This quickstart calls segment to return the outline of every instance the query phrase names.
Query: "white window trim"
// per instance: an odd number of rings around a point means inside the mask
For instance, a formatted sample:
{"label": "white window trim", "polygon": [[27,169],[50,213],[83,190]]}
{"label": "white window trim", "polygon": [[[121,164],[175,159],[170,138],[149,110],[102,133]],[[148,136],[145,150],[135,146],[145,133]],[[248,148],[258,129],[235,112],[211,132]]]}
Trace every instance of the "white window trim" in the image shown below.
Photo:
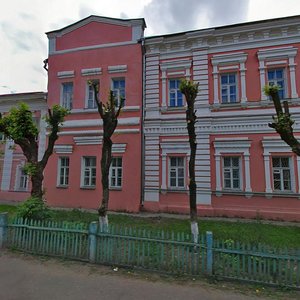
{"label": "white window trim", "polygon": [[[171,156],[168,156],[168,189],[171,190],[185,190],[186,186],[187,186],[186,181],[186,165],[187,161],[186,156],[173,155],[169,155]],[[181,186],[171,186],[171,178],[170,174],[171,164],[171,158],[183,158],[183,162],[184,176],[184,184],[181,188]]]}
{"label": "white window trim", "polygon": [[[169,141],[165,141],[160,144],[161,149],[162,165],[162,177],[161,190],[166,190],[170,187],[167,186],[167,180],[168,176],[167,171],[167,156],[171,156],[175,157],[176,155],[180,156],[185,155],[185,169],[187,165],[187,161],[189,161],[190,153],[190,149],[187,141],[185,140],[179,141],[181,140],[171,140]],[[186,179],[185,182],[186,188],[188,188],[187,184],[187,180]],[[185,179],[189,176],[185,173]]]}
{"label": "white window trim", "polygon": [[[292,152],[289,146],[279,138],[273,137],[264,137],[262,141],[263,148],[264,150],[263,154],[264,158],[265,180],[266,183],[265,192],[270,194],[279,192],[273,190],[273,180],[271,172],[272,166],[272,157],[278,156],[278,153],[285,153],[281,156],[290,156],[291,177],[291,184],[292,192],[296,192],[295,172],[293,159]],[[297,173],[300,174],[300,157],[297,156]],[[298,184],[299,188],[298,193],[300,193],[300,179],[298,175]],[[283,191],[279,193],[288,193],[288,191]],[[272,156],[272,153],[277,154]],[[290,155],[285,154],[290,153]]]}
{"label": "white window trim", "polygon": [[[109,171],[109,188],[114,189],[122,189],[123,185],[123,157],[121,156],[115,156],[113,157],[112,158],[112,159],[121,158],[122,166],[120,167],[112,167],[112,161],[111,164]],[[114,186],[111,185],[112,168],[118,169],[121,168],[121,184],[119,187],[118,185]]]}
{"label": "white window trim", "polygon": [[69,168],[68,178],[68,182],[69,182],[70,176],[70,157],[66,156],[62,156],[58,157],[58,167],[57,171],[58,169],[57,176],[57,186],[60,187],[68,187],[69,185],[69,183],[67,184],[61,184],[60,181],[60,177],[61,173],[60,175],[61,167],[61,158],[67,158],[69,159],[69,163],[68,170]]}
{"label": "white window trim", "polygon": [[[233,155],[233,156],[237,155],[241,155],[244,159],[244,167],[241,159],[241,165],[240,169],[244,168],[245,172],[245,180],[241,175],[240,182],[240,190],[248,193],[252,192],[251,184],[250,169],[250,153],[251,141],[247,138],[216,138],[214,142],[215,154],[216,176],[216,191],[221,192],[224,190],[222,184],[222,177],[221,158],[223,154]],[[245,186],[243,185],[245,181]]]}
{"label": "white window trim", "polygon": [[160,68],[162,73],[161,77],[162,83],[162,103],[161,108],[162,110],[166,110],[168,106],[167,104],[169,96],[168,95],[168,76],[179,75],[183,78],[189,80],[191,76],[190,69],[192,64],[191,60],[175,60],[173,61],[169,61],[161,63]]}
{"label": "white window trim", "polygon": [[[273,156],[272,157],[272,165],[271,163],[272,171],[272,178],[273,188],[274,192],[281,193],[286,193],[293,192],[293,183],[294,182],[293,178],[292,178],[295,173],[294,172],[293,161],[293,157],[292,157],[288,155],[283,155],[281,156],[275,155]],[[288,160],[288,169],[290,173],[290,179],[291,189],[287,190],[282,189],[276,190],[275,191],[274,182],[274,169],[276,169],[280,170],[280,179],[281,177],[280,183],[282,184],[283,175],[282,173],[283,167],[273,167],[273,158],[287,158]]]}
{"label": "white window trim", "polygon": [[[223,104],[232,104],[239,103],[239,88],[239,83],[238,74],[236,72],[232,72],[228,71],[229,72],[220,73],[220,103]],[[236,88],[236,101],[231,103],[229,98],[229,102],[223,102],[222,99],[222,87],[221,76],[226,75],[231,75],[229,74],[234,74],[235,76],[235,80],[236,80],[235,84]],[[228,83],[227,86],[229,85]]]}
{"label": "white window trim", "polygon": [[[81,174],[80,187],[82,188],[89,189],[93,189],[96,187],[96,183],[95,185],[86,185],[84,184],[85,162],[85,158],[96,158],[95,156],[82,156],[81,161]],[[96,166],[95,164],[96,172],[96,179],[97,177],[97,158],[96,160]]]}
{"label": "white window trim", "polygon": [[[88,109],[95,109],[97,108],[96,101],[97,100],[93,99],[94,104],[94,108],[93,106],[92,108],[88,107],[89,97],[89,92],[90,86],[88,82],[86,82],[86,86],[85,101],[85,108]],[[93,80],[98,82],[99,85],[100,81],[99,79],[95,79]],[[94,91],[93,93],[93,98],[94,96]]]}
{"label": "white window trim", "polygon": [[171,93],[170,82],[171,80],[175,81],[179,81],[179,85],[180,84],[180,78],[168,78],[168,107],[173,108],[179,108],[184,107],[184,94],[182,94],[182,106],[178,106],[178,100],[177,93],[179,89],[179,87],[178,85],[178,89],[172,89],[175,93],[176,97],[175,95],[175,105],[173,106],[170,105],[170,97],[171,99],[170,94]]}
{"label": "white window trim", "polygon": [[68,104],[73,104],[68,106],[71,106],[66,108],[70,110],[73,109],[74,99],[74,82],[70,81],[64,81],[66,82],[61,82],[60,100],[60,105],[65,108],[63,104],[64,104],[63,97],[64,84],[72,83],[73,87],[72,101],[73,102]]}
{"label": "white window trim", "polygon": [[[233,154],[234,155],[222,156],[222,180],[223,190],[230,191],[242,191],[243,189],[243,182],[242,173],[243,175],[242,168],[242,160],[241,155]],[[229,158],[237,157],[239,162],[239,188],[226,188],[225,186],[224,169],[225,169],[224,164],[224,158],[226,157],[231,157]]]}
{"label": "white window trim", "polygon": [[[120,77],[112,77],[111,80],[111,91],[115,92],[114,91],[114,81],[117,81],[124,80],[125,85],[124,90],[125,94],[125,98],[123,103],[123,107],[126,106],[126,101],[127,103],[126,98],[126,77],[122,77],[122,76]],[[120,99],[117,99],[117,101],[118,107],[120,103],[119,102]],[[119,98],[119,95],[118,96]]]}
{"label": "white window trim", "polygon": [[24,161],[19,164],[18,164],[16,168],[15,185],[14,190],[17,191],[28,191],[29,183],[29,177],[27,174],[27,186],[26,188],[22,188],[20,187],[21,179],[22,169],[24,168],[25,164],[25,162]]}
{"label": "white window trim", "polygon": [[268,68],[267,67],[266,78],[269,83],[268,75],[268,71],[275,70],[281,70],[279,69],[283,70],[283,78],[284,84],[283,88],[284,92],[284,98],[287,98],[288,92],[288,88],[287,81],[288,81],[287,79],[286,68],[282,66],[270,66],[272,67]]}
{"label": "white window trim", "polygon": [[[297,49],[292,46],[286,47],[266,49],[259,50],[257,54],[259,62],[260,79],[261,89],[261,99],[265,101],[269,99],[268,98],[263,91],[263,89],[266,84],[266,69],[273,64],[269,60],[278,60],[287,59],[288,61],[284,61],[286,65],[286,70],[289,66],[289,72],[291,91],[291,98],[298,98],[298,95],[296,87],[296,80],[295,69],[296,65],[295,61],[295,57],[297,53]],[[288,94],[288,90],[286,90],[286,94]]]}
{"label": "white window trim", "polygon": [[[232,64],[234,65],[238,65],[238,68],[236,66],[232,66],[232,69],[237,69],[239,70],[239,79],[237,73],[237,81],[240,81],[241,87],[241,91],[238,90],[237,97],[240,96],[240,98],[237,98],[237,102],[243,104],[247,102],[246,87],[246,72],[245,63],[247,59],[248,54],[243,52],[238,52],[234,53],[224,54],[218,55],[214,55],[211,60],[213,68],[213,73],[214,95],[214,104],[218,106],[222,103],[221,98],[219,94],[219,86],[220,74],[219,70],[223,70],[228,67],[225,67]],[[229,73],[229,67],[228,70]]]}

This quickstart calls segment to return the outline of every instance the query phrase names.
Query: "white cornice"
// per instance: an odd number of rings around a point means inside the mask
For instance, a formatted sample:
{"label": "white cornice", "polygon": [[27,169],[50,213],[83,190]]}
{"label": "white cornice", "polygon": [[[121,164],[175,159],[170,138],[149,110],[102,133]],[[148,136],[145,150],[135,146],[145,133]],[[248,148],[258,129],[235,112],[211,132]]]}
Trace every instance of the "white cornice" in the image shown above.
{"label": "white cornice", "polygon": [[81,71],[81,75],[84,76],[97,75],[101,75],[102,73],[102,68],[100,67],[96,68],[82,69]]}
{"label": "white cornice", "polygon": [[55,145],[54,148],[55,153],[60,154],[72,154],[73,150],[73,146],[71,145]]}
{"label": "white cornice", "polygon": [[231,63],[243,63],[246,61],[247,57],[247,53],[241,52],[235,52],[237,53],[222,54],[218,55],[214,55],[211,60],[212,61],[212,65],[226,64]]}
{"label": "white cornice", "polygon": [[[92,135],[101,135],[103,134],[103,130],[75,130],[71,131],[62,131],[57,134],[60,136],[65,136],[69,135],[74,136],[80,136],[85,135],[83,136]],[[140,133],[140,130],[138,129],[118,129],[118,127],[115,131],[116,134],[135,134]]]}
{"label": "white cornice", "polygon": [[[86,120],[88,119],[80,120],[68,120],[63,123],[63,128],[71,128],[90,127],[97,127],[102,126],[103,123],[101,119],[100,118],[98,119],[94,119]],[[118,120],[118,124],[122,126],[130,126],[139,125],[140,121],[140,118],[138,117],[133,117],[129,118],[121,118]]]}
{"label": "white cornice", "polygon": [[295,57],[298,49],[292,46],[288,46],[286,47],[274,48],[258,50],[258,54],[257,52],[258,58],[259,60],[272,59],[276,58],[280,58],[287,57],[285,58],[291,57]]}
{"label": "white cornice", "polygon": [[66,78],[72,78],[76,75],[75,74],[74,70],[70,70],[72,71],[63,71],[57,72],[57,77],[61,79]]}

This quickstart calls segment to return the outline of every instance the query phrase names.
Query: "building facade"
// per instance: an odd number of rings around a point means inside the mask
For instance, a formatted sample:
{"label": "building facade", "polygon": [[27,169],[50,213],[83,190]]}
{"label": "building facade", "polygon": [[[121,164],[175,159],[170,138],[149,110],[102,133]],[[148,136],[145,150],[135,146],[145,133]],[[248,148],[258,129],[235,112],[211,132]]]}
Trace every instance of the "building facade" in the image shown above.
{"label": "building facade", "polygon": [[[0,149],[1,153],[0,158],[0,201],[9,202],[17,202],[22,201],[30,196],[31,184],[29,179],[23,169],[26,162],[26,159],[20,147],[14,144],[13,140],[7,139],[4,135],[0,133]],[[21,102],[27,103],[33,112],[35,122],[39,128],[39,159],[41,159],[44,152],[47,141],[46,136],[46,129],[45,122],[43,118],[47,113],[46,93],[42,92],[35,92],[31,93],[25,93],[0,95],[0,110],[1,114],[6,114],[11,108],[16,106]]]}
{"label": "building facade", "polygon": [[113,156],[110,173],[110,196],[109,209],[135,212],[139,211],[141,198],[141,161],[142,119],[142,46],[140,41],[143,37],[145,25],[144,19],[121,20],[95,16],[91,16],[65,28],[47,33],[49,41],[48,72],[48,106],[59,104],[70,110],[55,146],[55,153],[50,159],[45,172],[45,183],[48,203],[53,206],[90,208],[95,209],[101,204],[102,197],[100,164],[102,145],[102,121],[97,109],[93,91],[89,84],[91,80],[99,82],[99,98],[105,103],[108,98],[110,90],[113,90],[118,103],[122,97],[125,101],[113,139]]}
{"label": "building facade", "polygon": [[145,114],[144,123],[145,145],[145,192],[143,205],[146,210],[178,212],[189,212],[188,183],[188,174],[189,148],[185,117],[185,101],[178,89],[180,78],[191,79],[199,83],[199,91],[196,101],[197,117],[196,130],[198,146],[196,160],[197,200],[199,215],[278,218],[289,220],[300,220],[300,179],[300,160],[269,126],[275,113],[272,101],[264,94],[263,89],[266,84],[276,84],[280,86],[280,97],[289,101],[291,114],[295,122],[295,133],[299,132],[300,53],[300,16],[241,24],[154,37],[146,39],[145,70]]}
{"label": "building facade", "polygon": [[[296,135],[300,136],[300,16],[254,22],[152,37],[144,38],[145,20],[141,19],[125,20],[91,16],[67,27],[47,33],[49,41],[48,72],[48,108],[57,103],[70,110],[45,172],[45,184],[47,200],[51,206],[97,209],[102,199],[100,165],[102,141],[102,123],[95,104],[93,91],[88,84],[92,80],[98,82],[100,99],[106,101],[111,89],[119,102],[121,96],[125,102],[113,140],[113,157],[110,173],[110,210],[137,212],[141,210],[189,213],[188,171],[189,148],[185,117],[186,105],[184,97],[179,90],[180,80],[184,78],[199,83],[199,91],[196,101],[197,117],[196,130],[198,146],[196,160],[197,202],[199,215],[300,220],[300,160],[269,126],[275,113],[272,101],[262,91],[266,84],[280,85],[280,97],[288,101]],[[7,196],[8,191],[14,191],[21,179],[16,180],[17,169],[22,163],[21,154],[11,150],[7,142],[3,160],[0,199],[23,199],[26,193]],[[0,96],[0,103],[5,103],[7,96]],[[43,106],[40,115],[46,113]],[[41,144],[46,140],[43,135]]]}

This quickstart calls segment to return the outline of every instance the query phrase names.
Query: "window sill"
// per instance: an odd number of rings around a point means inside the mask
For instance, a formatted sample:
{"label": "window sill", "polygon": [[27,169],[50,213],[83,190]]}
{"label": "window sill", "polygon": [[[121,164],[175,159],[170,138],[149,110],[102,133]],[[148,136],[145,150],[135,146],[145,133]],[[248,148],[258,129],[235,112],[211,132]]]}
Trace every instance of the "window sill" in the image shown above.
{"label": "window sill", "polygon": [[187,108],[186,106],[174,107],[165,107],[163,106],[160,108],[161,112],[165,113],[166,112],[185,112]]}
{"label": "window sill", "polygon": [[97,188],[94,186],[81,186],[80,189],[87,190],[94,190]]}
{"label": "window sill", "polygon": [[160,191],[162,194],[171,193],[189,193],[189,190],[184,188],[180,189],[180,188],[175,189],[177,188],[166,188],[168,189],[163,189]]}
{"label": "window sill", "polygon": [[112,191],[122,191],[122,187],[109,187],[109,190]]}
{"label": "window sill", "polygon": [[56,188],[61,189],[68,189],[69,187],[70,186],[57,185]]}

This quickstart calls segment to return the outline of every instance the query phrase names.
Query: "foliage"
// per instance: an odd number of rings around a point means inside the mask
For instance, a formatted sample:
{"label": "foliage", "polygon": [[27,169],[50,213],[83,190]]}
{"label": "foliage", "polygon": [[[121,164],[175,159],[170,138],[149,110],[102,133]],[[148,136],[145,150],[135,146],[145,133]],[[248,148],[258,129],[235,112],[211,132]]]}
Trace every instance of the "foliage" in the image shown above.
{"label": "foliage", "polygon": [[184,79],[180,81],[179,90],[180,88],[181,93],[186,94],[188,93],[189,94],[191,99],[195,99],[198,93],[198,90],[199,84],[195,84],[193,81]]}
{"label": "foliage", "polygon": [[32,176],[35,174],[36,174],[37,168],[36,164],[30,163],[26,163],[24,167],[23,168],[24,171],[27,175]]}
{"label": "foliage", "polygon": [[8,114],[0,118],[0,131],[13,140],[34,139],[38,136],[38,129],[32,118],[32,113],[29,109],[28,105],[22,102],[17,107],[13,107]]}
{"label": "foliage", "polygon": [[49,219],[51,215],[51,211],[50,210],[42,200],[36,197],[31,197],[17,207],[17,216],[25,219],[44,220]]}

